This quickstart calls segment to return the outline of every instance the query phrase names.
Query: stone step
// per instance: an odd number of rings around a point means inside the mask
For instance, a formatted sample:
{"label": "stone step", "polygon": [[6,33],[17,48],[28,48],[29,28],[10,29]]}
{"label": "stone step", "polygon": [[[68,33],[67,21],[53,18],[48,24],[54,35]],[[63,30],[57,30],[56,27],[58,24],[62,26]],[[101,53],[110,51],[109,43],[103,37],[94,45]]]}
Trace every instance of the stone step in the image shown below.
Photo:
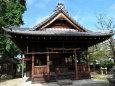
{"label": "stone step", "polygon": [[66,80],[57,80],[58,85],[63,86],[72,86],[73,85],[73,81],[69,79],[64,79]]}

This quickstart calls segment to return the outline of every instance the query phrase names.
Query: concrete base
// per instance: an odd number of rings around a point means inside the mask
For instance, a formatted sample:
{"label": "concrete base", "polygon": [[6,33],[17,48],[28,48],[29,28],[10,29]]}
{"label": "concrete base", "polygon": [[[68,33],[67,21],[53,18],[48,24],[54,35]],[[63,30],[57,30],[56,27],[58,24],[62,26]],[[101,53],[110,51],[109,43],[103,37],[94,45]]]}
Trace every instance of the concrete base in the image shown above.
{"label": "concrete base", "polygon": [[109,82],[99,80],[95,79],[89,79],[85,80],[77,80],[73,82],[73,86],[109,86]]}
{"label": "concrete base", "polygon": [[110,86],[115,86],[115,79],[113,78],[108,78],[108,79]]}
{"label": "concrete base", "polygon": [[[109,82],[105,81],[102,81],[94,79],[86,79],[84,80],[73,80],[75,81],[69,80],[65,80],[64,82],[64,80],[56,82],[46,83],[38,83],[34,84],[30,83],[32,84],[29,86],[109,86]],[[24,86],[28,86],[30,85],[26,85]],[[66,83],[65,84],[65,82],[66,82]]]}
{"label": "concrete base", "polygon": [[69,79],[64,79],[66,80],[58,80],[57,83],[59,86],[72,86],[73,85],[73,81]]}

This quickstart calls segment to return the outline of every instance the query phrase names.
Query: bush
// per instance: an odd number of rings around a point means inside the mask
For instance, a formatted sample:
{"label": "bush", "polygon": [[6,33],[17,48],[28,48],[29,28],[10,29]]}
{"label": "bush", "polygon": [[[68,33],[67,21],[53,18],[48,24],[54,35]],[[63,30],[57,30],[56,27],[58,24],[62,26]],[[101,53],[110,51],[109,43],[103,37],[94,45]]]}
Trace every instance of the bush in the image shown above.
{"label": "bush", "polygon": [[100,65],[105,67],[106,65],[106,67],[115,65],[115,63],[111,60],[103,60],[105,61],[100,61]]}

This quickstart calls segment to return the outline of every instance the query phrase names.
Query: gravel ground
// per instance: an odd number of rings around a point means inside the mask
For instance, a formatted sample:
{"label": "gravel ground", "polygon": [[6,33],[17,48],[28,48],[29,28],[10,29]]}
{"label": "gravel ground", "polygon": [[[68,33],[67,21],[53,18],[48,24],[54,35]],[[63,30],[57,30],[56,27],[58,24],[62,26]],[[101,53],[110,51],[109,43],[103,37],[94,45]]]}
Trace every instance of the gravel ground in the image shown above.
{"label": "gravel ground", "polygon": [[0,81],[0,86],[24,86],[25,80],[24,80],[21,78],[17,78],[15,79],[3,80]]}

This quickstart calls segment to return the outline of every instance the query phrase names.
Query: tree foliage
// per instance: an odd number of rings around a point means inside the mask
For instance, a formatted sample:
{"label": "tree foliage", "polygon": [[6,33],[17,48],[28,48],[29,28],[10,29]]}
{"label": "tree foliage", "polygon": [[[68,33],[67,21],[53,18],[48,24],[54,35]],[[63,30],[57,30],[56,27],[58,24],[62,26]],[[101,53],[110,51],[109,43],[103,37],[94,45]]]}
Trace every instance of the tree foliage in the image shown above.
{"label": "tree foliage", "polygon": [[114,64],[113,60],[111,60],[112,55],[111,54],[108,49],[108,46],[104,44],[107,44],[105,43],[101,42],[103,43],[101,43],[89,48],[89,49],[91,53],[89,54],[90,56],[90,60],[93,64],[93,71],[95,72],[96,67],[94,66],[99,65],[100,67],[104,66],[102,67],[108,67],[109,68],[113,66]]}
{"label": "tree foliage", "polygon": [[[90,53],[90,56],[92,61],[104,59],[106,56],[106,58],[110,58],[114,59],[114,63],[115,61],[115,42],[114,37],[110,37],[110,39],[106,40],[106,41],[96,45],[90,48],[90,51],[92,51],[92,53]],[[99,14],[99,15],[95,17],[97,17],[97,21],[98,25],[97,23],[97,29],[100,30],[112,30],[114,33],[115,27],[115,18],[109,18],[104,14]]]}
{"label": "tree foliage", "polygon": [[79,52],[78,55],[79,59],[78,57],[78,63],[82,64],[86,64],[86,52]]}
{"label": "tree foliage", "polygon": [[98,44],[89,48],[90,52],[91,52],[90,55],[90,59],[91,61],[102,60],[106,58],[110,58],[111,56],[109,51],[108,53],[108,47],[106,46],[102,43],[101,43],[99,44]]}
{"label": "tree foliage", "polygon": [[22,15],[26,9],[25,2],[25,0],[0,0],[0,19],[2,23],[1,24],[3,25],[0,25],[1,26],[11,25],[12,26],[20,26],[21,24],[25,24],[24,23],[22,19]]}
{"label": "tree foliage", "polygon": [[105,61],[100,61],[100,65],[105,67],[109,67],[115,65],[115,63],[111,60],[103,60]]}
{"label": "tree foliage", "polygon": [[25,0],[0,0],[0,53],[2,56],[3,57],[8,57],[12,58],[10,57],[15,57],[20,51],[16,45],[8,38],[7,39],[6,34],[3,30],[2,27],[9,25],[12,26],[19,26],[25,23],[23,22],[22,18],[22,15],[26,9],[26,4]]}
{"label": "tree foliage", "polygon": [[[109,18],[104,14],[99,14],[97,17],[97,21],[98,23],[97,28],[100,30],[112,30],[114,33],[115,29],[115,18]],[[109,41],[108,39],[107,42],[108,45],[107,46],[109,47],[111,55],[112,55],[112,60],[113,58],[115,63],[115,42],[114,37],[110,37]]]}

